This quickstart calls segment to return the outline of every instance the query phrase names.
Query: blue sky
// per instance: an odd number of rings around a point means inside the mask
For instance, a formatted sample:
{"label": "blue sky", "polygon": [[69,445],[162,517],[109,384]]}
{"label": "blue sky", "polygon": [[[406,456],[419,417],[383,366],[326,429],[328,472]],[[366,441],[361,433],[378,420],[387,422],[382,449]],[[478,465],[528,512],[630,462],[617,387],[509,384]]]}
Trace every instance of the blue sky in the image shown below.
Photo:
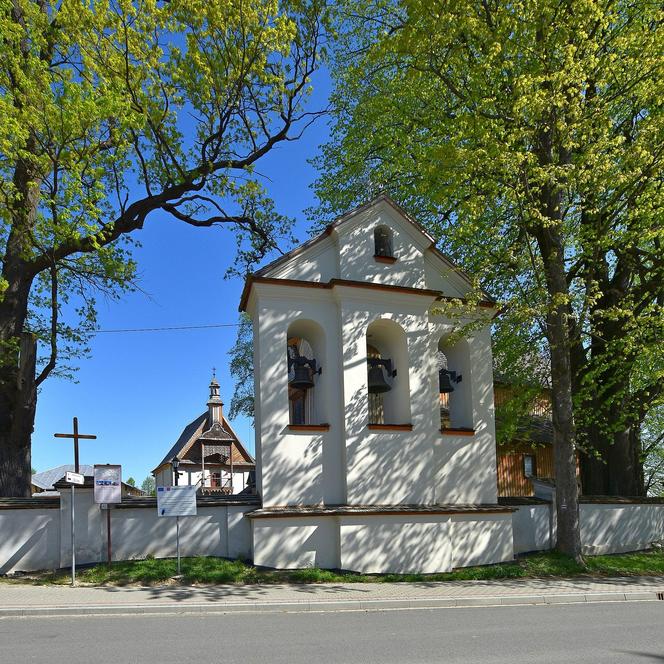
{"label": "blue sky", "polygon": [[[54,377],[44,382],[39,396],[32,450],[32,466],[39,471],[73,461],[72,442],[53,438],[55,432],[71,432],[73,415],[78,417],[81,433],[97,434],[97,440],[80,442],[80,463],[121,463],[124,479],[133,476],[139,485],[166,453],[185,425],[205,410],[212,367],[216,368],[227,413],[234,386],[228,370],[228,351],[235,341],[236,327],[201,330],[122,333],[103,333],[96,335],[91,344],[92,358],[80,361],[75,383]],[[240,279],[224,280],[224,275],[235,254],[234,237],[222,229],[197,229],[165,216],[153,215],[140,233],[133,235],[143,245],[135,251],[143,293],[130,294],[120,302],[99,302],[99,328],[114,329],[237,323],[239,299],[243,284]],[[307,162],[329,135],[325,118],[309,128],[300,141],[282,144],[258,163],[257,170],[268,178],[264,182],[280,213],[296,218],[295,235],[299,242],[307,239],[309,226],[302,211],[316,202],[310,186],[316,173]],[[310,103],[311,109],[324,107],[329,92],[330,80],[324,71],[314,79],[314,93]],[[240,417],[231,424],[253,454],[255,433],[249,421]]]}

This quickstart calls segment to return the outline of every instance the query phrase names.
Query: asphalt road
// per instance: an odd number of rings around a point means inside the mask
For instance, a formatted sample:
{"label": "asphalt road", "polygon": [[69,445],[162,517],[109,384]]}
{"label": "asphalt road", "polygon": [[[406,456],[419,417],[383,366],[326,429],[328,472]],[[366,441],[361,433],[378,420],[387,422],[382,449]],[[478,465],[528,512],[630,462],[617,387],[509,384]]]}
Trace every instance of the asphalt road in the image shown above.
{"label": "asphalt road", "polygon": [[664,662],[664,601],[543,606],[321,613],[131,616],[0,619],[0,663],[19,664],[26,662],[63,662],[70,664],[105,662],[114,664],[229,663],[321,664],[355,662],[370,664],[442,662],[531,664],[537,662],[575,664],[595,663]]}

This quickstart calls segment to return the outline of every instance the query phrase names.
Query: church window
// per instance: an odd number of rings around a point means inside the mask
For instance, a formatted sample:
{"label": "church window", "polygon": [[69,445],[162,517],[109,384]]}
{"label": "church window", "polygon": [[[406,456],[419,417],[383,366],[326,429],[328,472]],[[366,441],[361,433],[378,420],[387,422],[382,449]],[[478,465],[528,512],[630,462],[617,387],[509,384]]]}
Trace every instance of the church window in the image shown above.
{"label": "church window", "polygon": [[524,470],[524,476],[527,478],[531,478],[536,477],[536,464],[534,455],[527,454],[523,456]]}

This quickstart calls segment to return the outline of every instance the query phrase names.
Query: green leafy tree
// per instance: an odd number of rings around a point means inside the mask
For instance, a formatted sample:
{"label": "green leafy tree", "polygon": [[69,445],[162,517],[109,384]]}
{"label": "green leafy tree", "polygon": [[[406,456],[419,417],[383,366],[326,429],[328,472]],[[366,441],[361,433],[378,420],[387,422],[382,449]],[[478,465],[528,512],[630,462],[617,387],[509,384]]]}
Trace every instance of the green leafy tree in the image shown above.
{"label": "green leafy tree", "polygon": [[643,444],[644,470],[644,482],[647,495],[660,497],[664,497],[664,407],[660,406],[656,409],[651,409],[642,424],[641,432],[641,439]]}
{"label": "green leafy tree", "polygon": [[253,332],[252,321],[246,313],[242,313],[235,343],[229,352],[231,360],[229,368],[235,383],[235,387],[229,410],[229,417],[233,419],[239,415],[243,415],[253,420],[254,416],[254,381],[253,358]]}
{"label": "green leafy tree", "polygon": [[[373,188],[385,188],[416,214],[436,237],[446,239],[446,249],[506,303],[502,332],[506,347],[543,347],[552,394],[559,550],[580,559],[576,457],[577,441],[627,486],[633,486],[636,450],[611,436],[637,427],[644,403],[654,406],[661,399],[662,377],[663,266],[661,261],[664,145],[661,7],[648,2],[553,1],[525,2],[426,0],[370,0],[348,4],[335,57],[335,121],[330,142],[318,163],[322,173],[316,185],[324,216],[351,208]],[[528,371],[528,361],[508,366],[517,375]]]}
{"label": "green leafy tree", "polygon": [[126,481],[126,484],[131,485],[129,486],[135,487],[136,485],[136,481],[133,477],[129,477]]}
{"label": "green leafy tree", "polygon": [[[130,235],[158,216],[199,227],[223,226],[233,234],[238,245],[234,269],[240,273],[287,237],[290,221],[277,213],[253,170],[258,161],[279,143],[295,139],[319,114],[305,108],[311,77],[320,56],[325,7],[319,0],[212,0],[208,2],[142,0],[84,3],[77,0],[6,0],[0,14],[0,408],[0,495],[30,495],[30,442],[38,387],[53,371],[66,371],[66,359],[80,354],[95,323],[95,296],[118,297],[133,286],[135,267],[130,256]],[[35,338],[43,340],[50,353],[45,358],[35,359]]]}
{"label": "green leafy tree", "polygon": [[143,481],[141,485],[141,490],[147,495],[152,496],[156,495],[156,491],[155,478],[151,475],[146,477]]}

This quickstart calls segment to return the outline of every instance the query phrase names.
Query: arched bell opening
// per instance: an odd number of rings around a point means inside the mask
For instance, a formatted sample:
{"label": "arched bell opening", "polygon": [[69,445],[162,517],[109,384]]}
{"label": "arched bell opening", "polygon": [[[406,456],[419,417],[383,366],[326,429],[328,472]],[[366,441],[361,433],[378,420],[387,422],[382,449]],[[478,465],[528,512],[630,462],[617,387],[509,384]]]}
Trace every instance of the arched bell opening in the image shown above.
{"label": "arched bell opening", "polygon": [[382,360],[380,351],[372,345],[367,343],[368,397],[368,408],[369,424],[385,424],[383,397],[384,393],[391,389],[391,382],[387,376],[387,372],[383,370]]}
{"label": "arched bell opening", "polygon": [[440,408],[440,429],[458,428],[463,429],[473,429],[473,418],[470,363],[470,350],[466,339],[459,339],[451,343],[448,338],[444,337],[439,340],[437,356],[438,384]]}
{"label": "arched bell opening", "polygon": [[323,328],[313,321],[297,320],[288,327],[287,336],[288,403],[289,407],[289,425],[316,425],[324,421],[324,390],[322,378],[322,362],[325,346],[325,338]]}
{"label": "arched bell opening", "polygon": [[374,231],[374,255],[379,257],[392,258],[394,257],[393,248],[393,235],[391,229],[386,226],[377,226]]}
{"label": "arched bell opening", "polygon": [[373,322],[367,329],[367,370],[368,420],[369,425],[410,424],[410,397],[408,352],[405,332],[400,326],[392,321],[382,319]]}
{"label": "arched bell opening", "polygon": [[450,394],[454,391],[453,382],[456,382],[456,376],[453,377],[449,374],[447,357],[443,351],[439,349],[437,353],[438,387],[439,395],[440,423],[440,429],[451,429],[450,409],[449,411],[450,399]]}

